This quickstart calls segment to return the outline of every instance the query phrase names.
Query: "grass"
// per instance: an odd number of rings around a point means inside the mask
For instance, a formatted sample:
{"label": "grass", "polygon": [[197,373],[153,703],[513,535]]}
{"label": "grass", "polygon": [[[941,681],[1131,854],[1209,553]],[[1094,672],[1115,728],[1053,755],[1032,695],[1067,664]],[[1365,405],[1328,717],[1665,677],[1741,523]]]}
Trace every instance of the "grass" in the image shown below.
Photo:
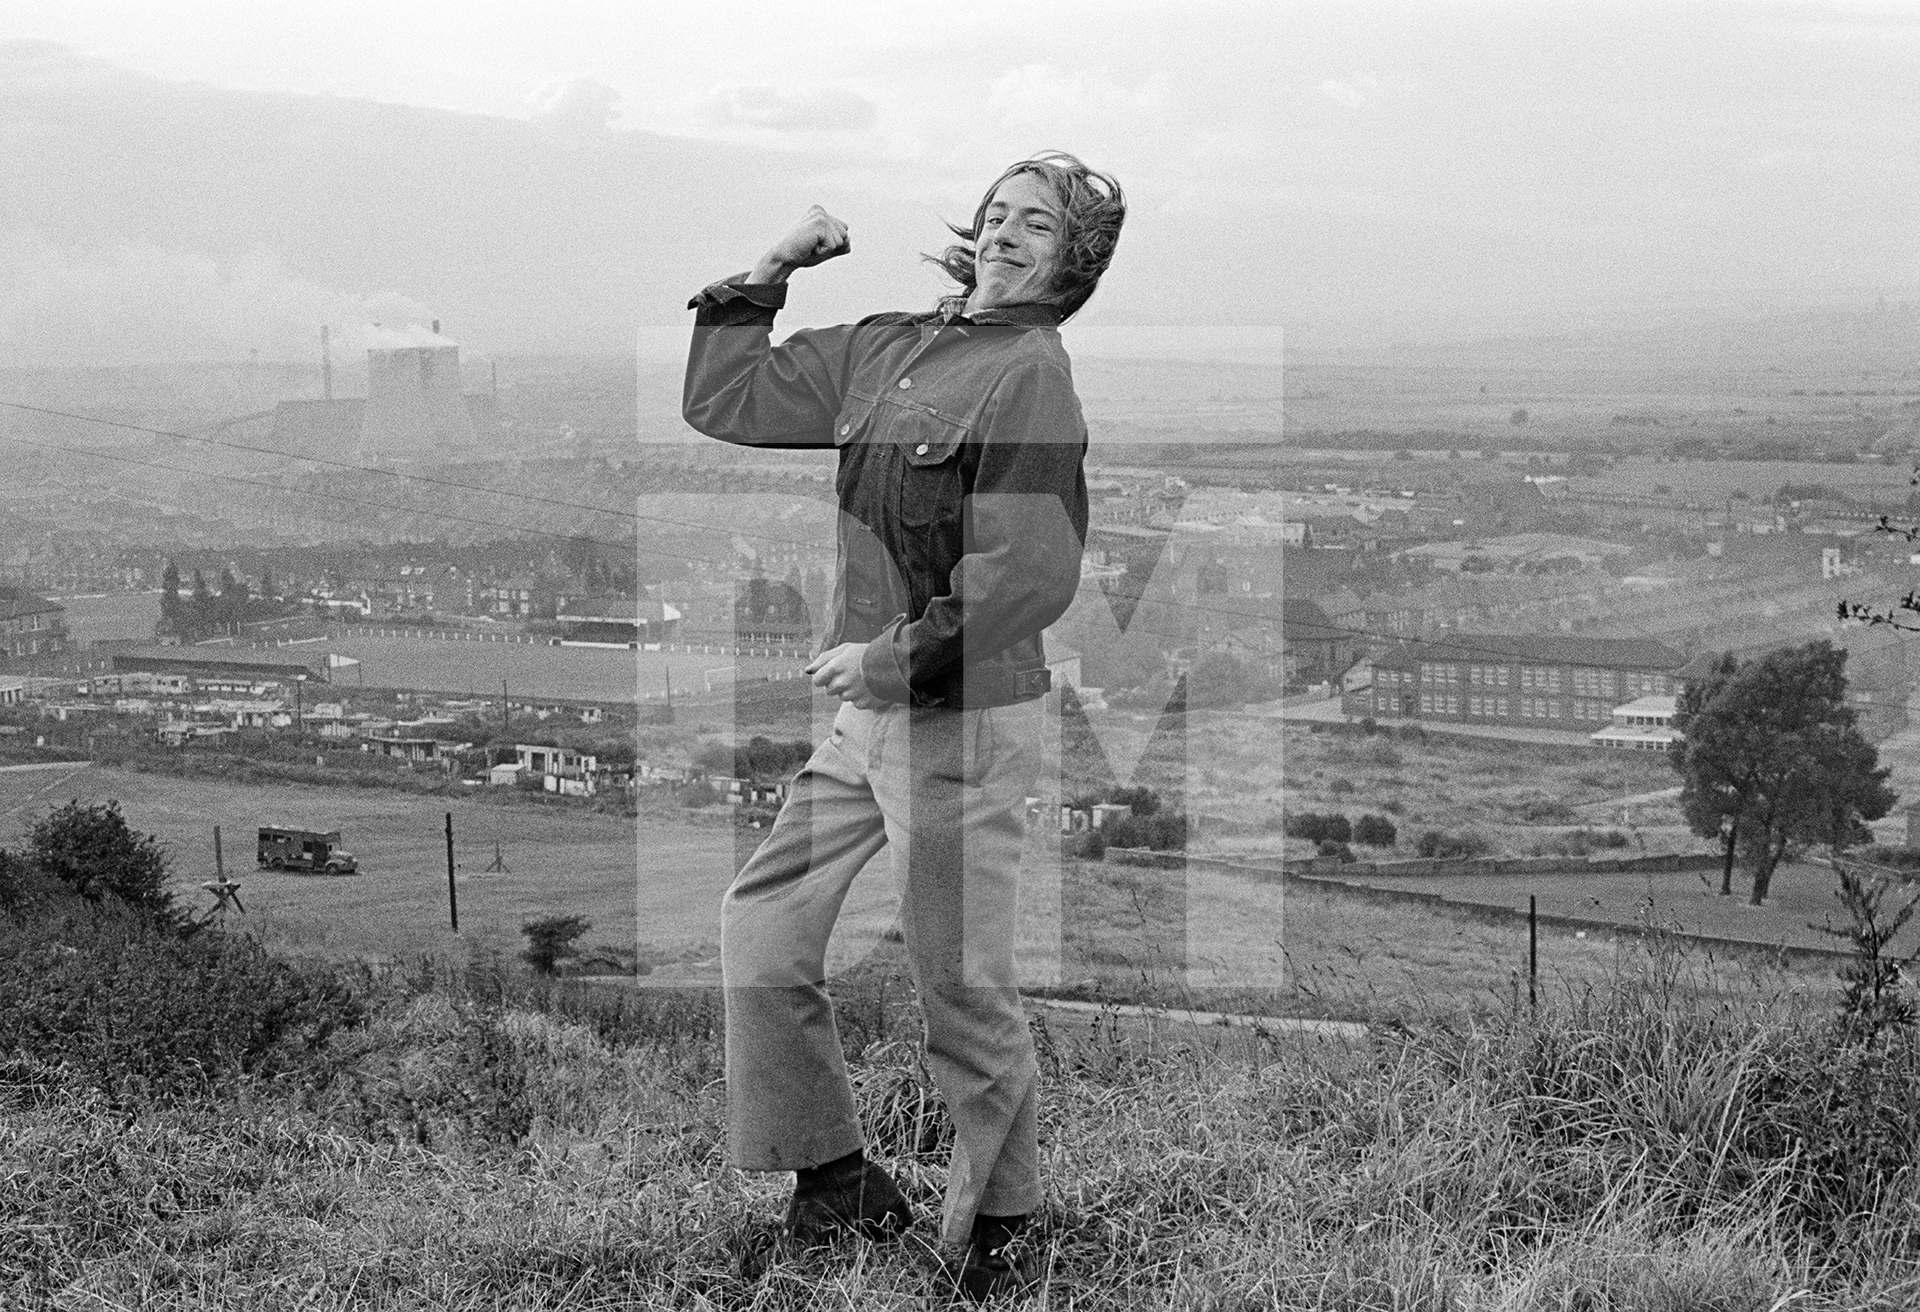
{"label": "grass", "polygon": [[[1047,1305],[1060,1308],[1653,1309],[1896,1308],[1916,1297],[1910,1092],[1920,1053],[1906,1035],[1867,1049],[1839,1049],[1816,1013],[1759,999],[1702,1003],[1690,960],[1659,949],[1628,961],[1599,988],[1556,992],[1537,1017],[1421,1018],[1378,1024],[1362,1043],[1265,1038],[1235,1048],[1106,1026],[1038,1027],[1051,1256]],[[329,1042],[300,1078],[236,1083],[226,1094],[119,1105],[17,1055],[0,1076],[0,1298],[13,1305],[145,1308],[902,1308],[926,1306],[936,1283],[927,1223],[898,1247],[852,1241],[818,1255],[784,1252],[770,1236],[786,1184],[725,1166],[712,1000],[697,994],[617,997],[522,981],[483,960],[363,976],[371,1020]],[[841,983],[852,1072],[870,1138],[924,1216],[936,1210],[946,1150],[944,1118],[911,1041],[911,1000],[876,969]]]}

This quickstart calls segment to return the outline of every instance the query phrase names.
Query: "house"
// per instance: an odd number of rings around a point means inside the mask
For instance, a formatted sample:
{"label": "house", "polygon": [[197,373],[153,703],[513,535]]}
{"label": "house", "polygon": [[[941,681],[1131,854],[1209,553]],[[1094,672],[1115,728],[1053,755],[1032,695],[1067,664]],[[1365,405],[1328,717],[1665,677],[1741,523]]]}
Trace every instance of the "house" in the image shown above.
{"label": "house", "polygon": [[437,760],[455,750],[454,746],[433,738],[404,736],[396,734],[374,733],[366,735],[365,749],[376,754],[416,762]]}
{"label": "house", "polygon": [[1285,677],[1289,684],[1323,682],[1336,678],[1352,664],[1355,657],[1358,637],[1350,627],[1335,624],[1319,603],[1302,598],[1288,598],[1281,603],[1280,634]]}
{"label": "house", "polygon": [[1671,751],[1681,735],[1673,726],[1677,700],[1676,696],[1655,694],[1637,698],[1613,709],[1611,724],[1590,734],[1591,741],[1602,747],[1633,750]]}
{"label": "house", "polygon": [[1570,635],[1486,635],[1462,633],[1435,640],[1404,643],[1373,658],[1371,680],[1343,695],[1343,709],[1351,716],[1387,716],[1588,731],[1612,721],[1614,708],[1625,699],[1678,692],[1685,658],[1665,644],[1649,639],[1575,637]]}
{"label": "house", "polygon": [[26,683],[23,679],[0,677],[0,705],[11,705],[21,703],[25,698]]}
{"label": "house", "polygon": [[10,587],[0,587],[0,661],[58,654],[68,647],[68,636],[64,618],[65,609],[59,604]]}
{"label": "house", "polygon": [[552,617],[557,599],[551,586],[538,576],[521,574],[485,586],[481,591],[481,603],[486,613],[500,619],[524,619]]}
{"label": "house", "polygon": [[283,728],[292,725],[292,717],[281,701],[264,699],[215,699],[194,707],[196,713],[210,719],[225,720],[234,728]]}
{"label": "house", "polygon": [[539,778],[545,791],[571,795],[592,795],[597,789],[599,770],[597,757],[570,749],[544,744],[515,744],[516,767],[528,778]]}

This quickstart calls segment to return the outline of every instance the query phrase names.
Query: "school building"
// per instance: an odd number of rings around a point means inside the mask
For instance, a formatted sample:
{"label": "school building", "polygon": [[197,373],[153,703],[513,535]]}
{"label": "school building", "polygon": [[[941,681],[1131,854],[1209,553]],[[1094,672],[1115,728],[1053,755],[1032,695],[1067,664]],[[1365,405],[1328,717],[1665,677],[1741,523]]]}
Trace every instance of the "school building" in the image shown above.
{"label": "school building", "polygon": [[1641,697],[1677,694],[1684,656],[1657,640],[1548,636],[1454,634],[1439,640],[1408,642],[1370,660],[1368,673],[1350,681],[1342,702],[1345,713],[1355,717],[1387,717],[1487,723],[1587,731],[1612,723],[1616,706]]}

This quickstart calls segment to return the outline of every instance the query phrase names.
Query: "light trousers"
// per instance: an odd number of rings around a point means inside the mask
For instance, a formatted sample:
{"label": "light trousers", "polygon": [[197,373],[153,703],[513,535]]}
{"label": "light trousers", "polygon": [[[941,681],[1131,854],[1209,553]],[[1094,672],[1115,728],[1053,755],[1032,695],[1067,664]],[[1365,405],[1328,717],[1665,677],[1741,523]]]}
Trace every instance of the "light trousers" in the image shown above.
{"label": "light trousers", "polygon": [[1041,766],[1042,703],[1035,700],[1002,707],[963,710],[893,706],[870,712],[842,704],[831,734],[800,771],[767,839],[741,869],[722,901],[722,935],[730,1151],[735,1165],[747,1170],[796,1171],[865,1148],[824,978],[827,942],[853,878],[882,847],[888,847],[900,897],[900,923],[924,1013],[928,1064],[956,1129],[943,1212],[943,1238],[964,1243],[976,1213],[1019,1216],[1039,1207],[1036,1062],[1015,975],[1016,897],[1027,797]]}

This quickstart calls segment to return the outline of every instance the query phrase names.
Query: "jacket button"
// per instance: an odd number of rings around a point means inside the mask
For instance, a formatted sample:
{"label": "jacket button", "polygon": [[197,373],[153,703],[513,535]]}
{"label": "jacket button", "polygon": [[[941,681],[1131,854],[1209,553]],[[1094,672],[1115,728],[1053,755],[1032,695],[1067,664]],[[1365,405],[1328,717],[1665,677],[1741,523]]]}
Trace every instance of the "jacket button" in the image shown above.
{"label": "jacket button", "polygon": [[849,435],[851,430],[851,423],[846,423],[841,426],[839,433],[842,437]]}
{"label": "jacket button", "polygon": [[911,378],[903,377],[898,384],[899,390],[910,390],[912,386]]}
{"label": "jacket button", "polygon": [[925,443],[921,443],[915,448],[915,455],[925,455],[929,449],[929,445]]}

